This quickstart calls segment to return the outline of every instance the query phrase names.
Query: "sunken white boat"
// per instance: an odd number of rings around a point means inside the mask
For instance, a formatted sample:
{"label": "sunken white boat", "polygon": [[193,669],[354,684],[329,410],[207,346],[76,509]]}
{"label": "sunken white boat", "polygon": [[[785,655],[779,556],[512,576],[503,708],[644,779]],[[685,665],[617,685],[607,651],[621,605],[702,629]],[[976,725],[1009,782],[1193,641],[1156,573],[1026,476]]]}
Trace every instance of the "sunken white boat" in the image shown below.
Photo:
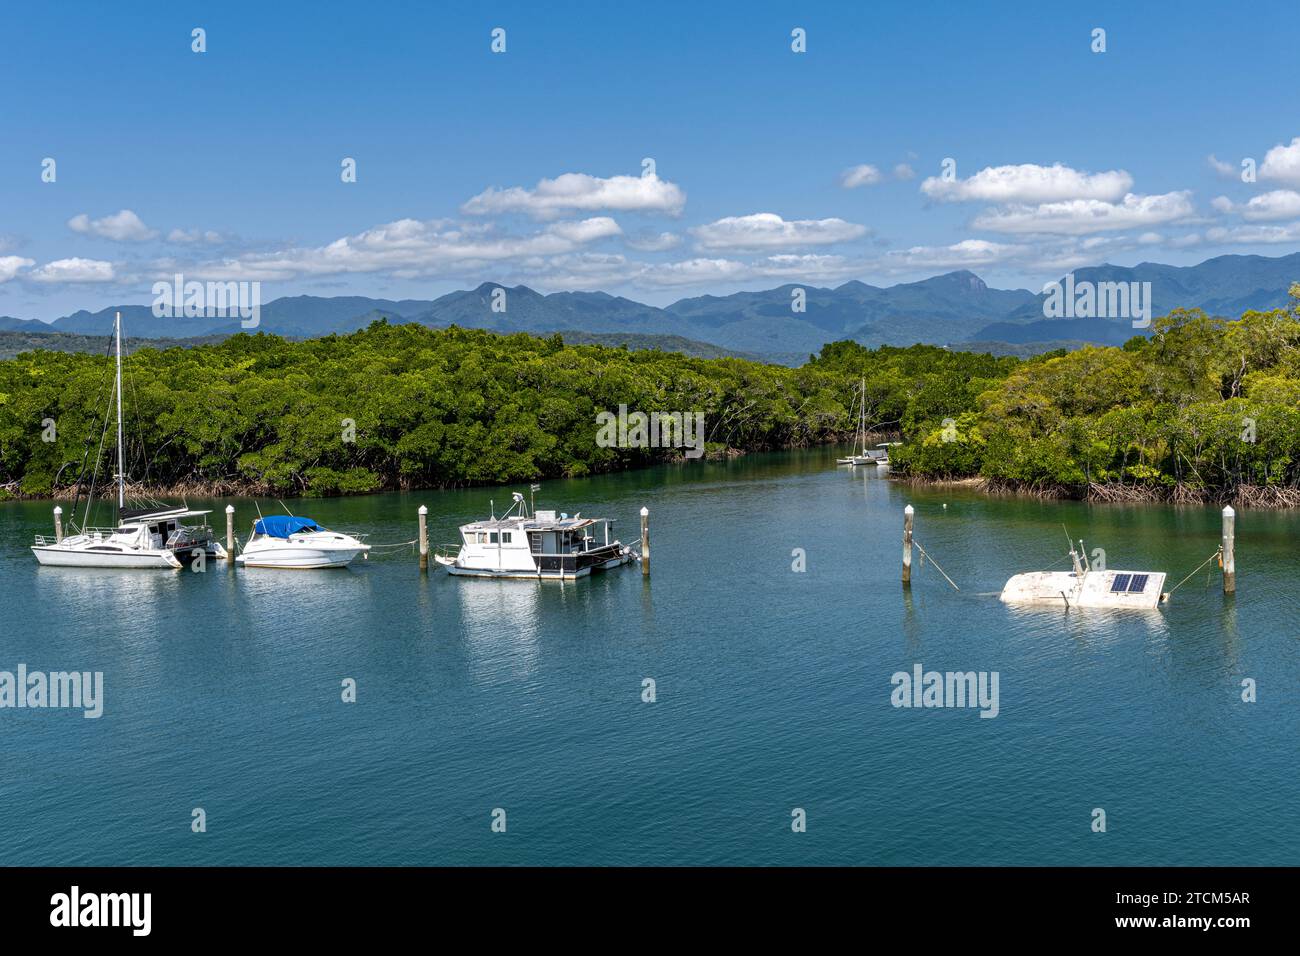
{"label": "sunken white boat", "polygon": [[357,537],[323,528],[310,518],[287,515],[275,515],[260,518],[254,522],[251,536],[235,559],[236,564],[251,567],[291,569],[317,569],[346,567],[359,555],[365,555],[371,548]]}
{"label": "sunken white boat", "polygon": [[[69,517],[70,535],[36,535],[32,550],[40,565],[88,568],[154,569],[178,569],[196,558],[224,558],[227,552],[216,540],[204,517],[210,511],[168,506],[153,501],[145,508],[126,509],[122,385],[121,315],[117,313],[114,326],[116,427],[117,431],[116,469],[116,526],[103,527],[77,526],[78,495]],[[92,476],[83,514],[89,517],[94,503],[95,480]],[[107,435],[108,420],[106,416],[104,431]],[[97,460],[94,475],[99,474]]]}
{"label": "sunken white boat", "polygon": [[572,580],[638,560],[637,553],[612,537],[612,520],[559,514],[552,510],[536,510],[530,515],[522,494],[515,493],[513,506],[505,515],[460,526],[461,544],[445,546],[434,558],[452,574],[479,577]]}
{"label": "sunken white boat", "polygon": [[1166,596],[1163,591],[1166,572],[1093,569],[1080,540],[1078,552],[1071,543],[1070,554],[1074,571],[1042,571],[1017,574],[1008,580],[1000,596],[1004,603],[1016,605],[1051,605],[1064,608],[1079,607],[1155,609]]}

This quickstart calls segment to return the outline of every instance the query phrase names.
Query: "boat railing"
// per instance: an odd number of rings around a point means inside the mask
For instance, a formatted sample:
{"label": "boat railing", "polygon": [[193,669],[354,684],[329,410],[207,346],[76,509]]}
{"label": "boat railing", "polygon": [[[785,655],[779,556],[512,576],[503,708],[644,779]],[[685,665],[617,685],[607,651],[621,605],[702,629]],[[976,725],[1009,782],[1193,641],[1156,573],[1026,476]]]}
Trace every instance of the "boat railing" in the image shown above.
{"label": "boat railing", "polygon": [[213,530],[208,524],[202,525],[189,525],[180,527],[169,535],[164,546],[170,549],[210,541],[214,536]]}
{"label": "boat railing", "polygon": [[[84,538],[90,541],[102,541],[117,533],[121,529],[115,528],[89,527],[73,530],[63,536],[63,542],[72,539]],[[52,546],[60,542],[49,535],[38,534],[34,536],[34,545],[38,547]]]}
{"label": "boat railing", "polygon": [[435,549],[435,556],[451,559],[458,557],[461,549],[461,544],[457,543],[448,543],[439,545]]}

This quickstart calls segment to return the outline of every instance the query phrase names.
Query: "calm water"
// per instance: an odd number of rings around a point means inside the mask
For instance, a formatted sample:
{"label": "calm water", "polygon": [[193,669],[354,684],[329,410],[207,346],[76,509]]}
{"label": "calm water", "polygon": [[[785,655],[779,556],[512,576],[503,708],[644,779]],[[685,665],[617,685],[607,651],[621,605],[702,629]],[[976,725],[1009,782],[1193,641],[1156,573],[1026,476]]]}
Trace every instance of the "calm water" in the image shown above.
{"label": "calm water", "polygon": [[[410,552],[375,558],[346,571],[83,572],[37,567],[27,548],[33,533],[50,531],[49,502],[0,505],[0,670],[103,670],[105,716],[87,721],[76,711],[0,710],[0,864],[860,863],[865,864],[1294,864],[1300,855],[1297,693],[1300,689],[1298,516],[1248,512],[1238,518],[1239,596],[1228,603],[1204,570],[1157,613],[1006,609],[994,596],[1011,572],[1049,567],[1065,554],[1061,522],[1118,567],[1167,569],[1170,587],[1218,546],[1218,510],[1045,503],[911,489],[835,466],[828,449],[545,484],[539,505],[614,517],[624,541],[636,536],[639,507],[652,510],[653,582],[633,566],[573,584],[422,577]],[[290,509],[381,543],[413,539],[417,505],[429,505],[432,542],[453,541],[456,526],[509,499],[510,488],[297,502]],[[926,669],[999,671],[1001,712],[893,709],[889,676],[920,661]],[[963,589],[957,594],[927,565],[906,599],[898,583],[902,507],[916,505],[916,536]],[[1258,703],[1240,702],[1241,678],[1258,681]],[[1092,808],[1107,810],[1108,833],[1090,832]],[[807,810],[807,833],[791,833],[791,808]],[[358,703],[341,703],[340,681],[357,680]],[[209,832],[191,833],[192,808],[205,808]],[[494,807],[507,810],[507,833],[490,832]],[[644,677],[657,681],[657,703],[640,701]],[[235,501],[241,530],[254,515],[250,501]],[[807,572],[792,572],[792,549],[806,549]]]}

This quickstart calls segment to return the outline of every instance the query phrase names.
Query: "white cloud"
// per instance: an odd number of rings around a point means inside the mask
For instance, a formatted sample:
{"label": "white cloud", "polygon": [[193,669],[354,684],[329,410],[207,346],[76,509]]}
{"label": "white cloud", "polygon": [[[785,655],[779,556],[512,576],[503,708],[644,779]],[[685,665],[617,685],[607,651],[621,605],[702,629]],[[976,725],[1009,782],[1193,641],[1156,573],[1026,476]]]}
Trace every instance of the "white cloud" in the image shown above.
{"label": "white cloud", "polygon": [[781,216],[771,213],[758,213],[745,216],[724,218],[689,230],[696,240],[697,248],[704,250],[787,248],[811,245],[825,245],[859,238],[868,232],[866,227],[836,218],[784,221]]}
{"label": "white cloud", "polygon": [[601,178],[579,173],[566,173],[554,179],[542,179],[533,190],[520,187],[501,189],[491,187],[467,201],[461,208],[463,213],[475,215],[507,213],[525,213],[539,219],[549,219],[574,211],[592,211],[655,212],[676,216],[685,205],[686,195],[681,188],[652,174],[640,176],[617,176]]}
{"label": "white cloud", "polygon": [[1258,169],[1259,179],[1279,181],[1300,186],[1300,137],[1295,137],[1288,146],[1277,145],[1269,149]]}
{"label": "white cloud", "polygon": [[577,244],[582,244],[622,234],[622,230],[611,217],[594,217],[579,221],[564,221],[555,223],[547,227],[546,233]]}
{"label": "white cloud", "polygon": [[1233,179],[1237,178],[1239,172],[1238,168],[1227,162],[1218,159],[1212,154],[1207,157],[1208,164],[1221,178]]}
{"label": "white cloud", "polygon": [[1271,244],[1300,242],[1300,222],[1295,222],[1282,226],[1273,226],[1255,225],[1230,228],[1213,228],[1206,231],[1206,239],[1216,243],[1247,244]]}
{"label": "white cloud", "polygon": [[714,258],[696,258],[694,259],[656,265],[643,271],[640,277],[645,281],[657,285],[681,285],[704,284],[724,280],[735,281],[749,278],[751,274],[749,267],[744,263],[734,260]]}
{"label": "white cloud", "polygon": [[905,181],[915,178],[916,173],[912,166],[906,163],[899,163],[894,167],[893,172],[896,179]]}
{"label": "white cloud", "polygon": [[167,237],[168,242],[178,244],[219,244],[226,240],[224,236],[214,230],[186,230],[175,228],[170,231]]}
{"label": "white cloud", "polygon": [[667,231],[656,234],[638,234],[634,236],[630,236],[625,240],[628,247],[638,251],[647,252],[655,252],[664,251],[677,247],[681,242],[681,237],[677,234]]}
{"label": "white cloud", "polygon": [[916,246],[908,249],[892,251],[886,254],[886,261],[894,265],[918,268],[936,268],[940,269],[971,268],[992,265],[1024,257],[1025,247],[1013,244],[1006,244],[977,239],[968,239],[946,246]]}
{"label": "white cloud", "polygon": [[1225,196],[1216,197],[1211,204],[1215,210],[1225,214],[1233,212],[1238,212],[1243,220],[1253,222],[1300,218],[1300,193],[1290,190],[1275,190],[1252,197],[1245,205],[1234,204]]}
{"label": "white cloud", "polygon": [[1042,204],[1037,206],[1018,205],[986,212],[974,220],[972,227],[995,232],[1021,234],[1085,235],[1097,232],[1147,227],[1188,218],[1194,213],[1189,191],[1178,191],[1165,194],[1141,196],[1129,193],[1121,202],[1114,203],[1093,199],[1080,199]]}
{"label": "white cloud", "polygon": [[876,166],[867,164],[860,164],[844,170],[840,178],[840,183],[843,188],[849,189],[878,184],[882,181],[883,177],[880,171]]}
{"label": "white cloud", "polygon": [[68,258],[49,262],[28,273],[28,277],[36,281],[46,283],[87,283],[112,281],[115,276],[113,264],[107,261],[78,258]]}
{"label": "white cloud", "polygon": [[443,220],[422,221],[403,218],[318,247],[249,254],[195,265],[186,270],[203,279],[273,280],[307,276],[388,271],[406,277],[462,272],[506,261],[567,254],[578,250],[585,244],[622,233],[617,223],[609,217],[595,217],[583,220],[556,222],[529,236],[501,235],[489,224],[458,224]]}
{"label": "white cloud", "polygon": [[91,220],[87,214],[80,214],[68,220],[67,225],[72,231],[115,241],[144,241],[157,237],[157,232],[148,228],[134,211],[123,209],[116,213],[99,219]]}
{"label": "white cloud", "polygon": [[28,268],[35,264],[34,260],[16,256],[5,256],[0,258],[0,283],[7,282],[15,278],[20,269]]}
{"label": "white cloud", "polygon": [[1042,203],[1081,199],[1086,200],[1113,201],[1123,196],[1133,185],[1132,177],[1125,171],[1117,170],[1093,174],[1078,171],[1058,163],[1048,167],[1032,164],[1010,165],[985,168],[967,179],[946,180],[939,177],[928,177],[921,185],[922,192],[934,199],[945,201],[982,201],[998,203]]}

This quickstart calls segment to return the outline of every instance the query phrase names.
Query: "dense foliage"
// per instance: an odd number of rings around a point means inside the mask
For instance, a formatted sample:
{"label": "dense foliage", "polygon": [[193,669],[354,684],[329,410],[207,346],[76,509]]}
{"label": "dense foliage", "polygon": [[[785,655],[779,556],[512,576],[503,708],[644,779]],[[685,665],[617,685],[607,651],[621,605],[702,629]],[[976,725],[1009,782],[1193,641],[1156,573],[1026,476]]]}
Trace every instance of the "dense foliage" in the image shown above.
{"label": "dense foliage", "polygon": [[[127,359],[124,386],[131,477],[155,488],[183,486],[305,494],[355,493],[390,488],[515,481],[615,470],[680,456],[681,450],[597,446],[597,411],[703,412],[709,449],[753,450],[831,441],[845,420],[850,395],[832,375],[730,358],[703,359],[667,352],[566,344],[560,338],[378,323],[356,334],[293,342],[269,335],[238,335],[218,344],[193,348],[141,349]],[[111,461],[115,440],[111,427],[101,453],[99,444],[111,391],[112,361],[107,356],[34,351],[0,363],[0,482],[11,494],[40,495],[71,485],[80,472],[87,436],[91,436],[89,460]]]}
{"label": "dense foliage", "polygon": [[[356,493],[392,488],[523,481],[617,470],[678,458],[682,449],[601,447],[597,440],[599,411],[703,412],[710,454],[802,446],[848,439],[856,427],[859,382],[871,429],[904,440],[892,453],[896,474],[927,479],[980,477],[1004,486],[1075,495],[1226,498],[1265,491],[1286,499],[1300,488],[1300,320],[1281,309],[1230,321],[1178,310],[1120,348],[1085,348],[1024,359],[952,351],[932,346],[869,349],[852,342],[834,342],[800,368],[658,351],[566,344],[558,334],[549,338],[379,323],[352,335],[293,342],[261,333],[194,348],[140,349],[128,359],[125,389],[131,476],[154,488],[185,487],[298,494]],[[109,461],[114,441],[111,427],[101,448],[113,366],[108,356],[38,351],[0,362],[0,494],[43,495],[74,484],[83,459]]]}
{"label": "dense foliage", "polygon": [[1087,348],[1018,363],[1003,380],[971,399],[969,388],[907,430],[909,442],[892,457],[903,472],[926,477],[980,476],[1008,486],[1105,497],[1241,498],[1263,502],[1290,503],[1300,485],[1300,323],[1293,311],[1251,312],[1235,321],[1209,317],[1202,312],[1178,310],[1154,323],[1150,338],[1135,337],[1122,348]]}

